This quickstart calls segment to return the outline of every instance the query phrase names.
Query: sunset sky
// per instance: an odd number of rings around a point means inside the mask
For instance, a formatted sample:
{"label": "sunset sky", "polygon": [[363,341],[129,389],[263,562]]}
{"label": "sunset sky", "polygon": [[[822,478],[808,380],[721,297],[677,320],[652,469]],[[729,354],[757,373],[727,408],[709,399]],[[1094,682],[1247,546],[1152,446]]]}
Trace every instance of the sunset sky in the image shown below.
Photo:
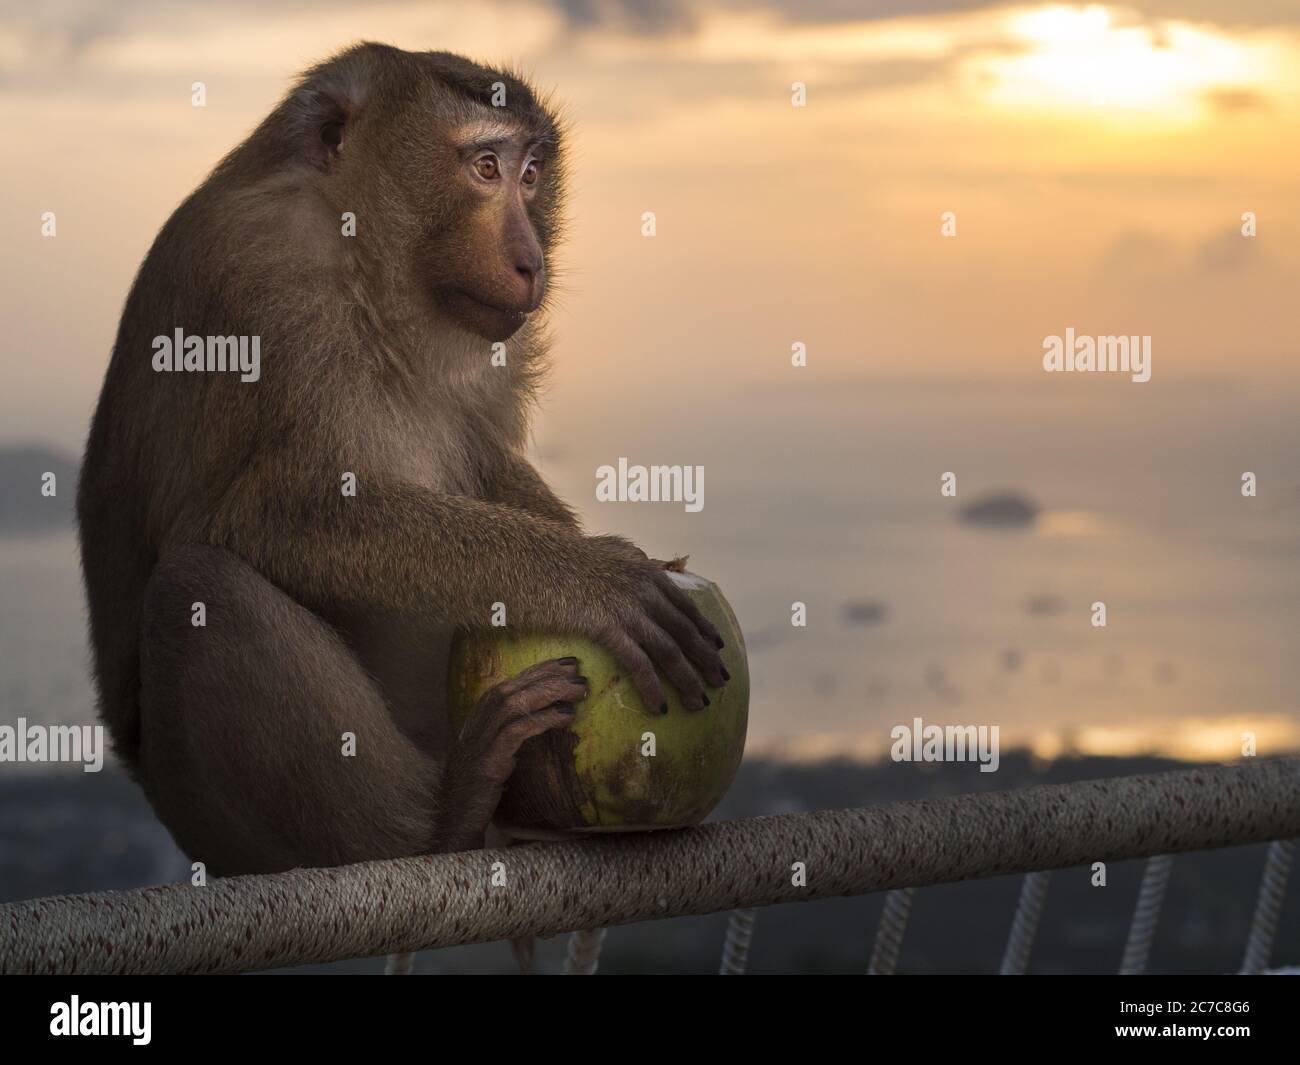
{"label": "sunset sky", "polygon": [[[0,110],[6,130],[5,215],[3,436],[78,445],[131,276],[162,220],[213,164],[271,108],[296,71],[359,38],[514,63],[559,99],[573,125],[576,165],[562,298],[557,308],[557,400],[572,418],[617,379],[667,387],[686,373],[782,374],[791,341],[803,340],[824,375],[1012,377],[1035,371],[1041,337],[1064,329],[1157,335],[1158,378],[1235,376],[1277,370],[1275,381],[1298,382],[1286,310],[1300,276],[1300,8],[1280,0],[1190,0],[1122,6],[980,4],[977,0],[868,3],[662,2],[355,3],[252,0],[246,3],[6,3],[0,38]],[[58,238],[41,239],[38,218],[47,209],[58,213]],[[940,214],[957,213],[958,239],[939,238]],[[640,214],[656,211],[660,235],[640,237]],[[1243,240],[1239,217],[1256,211],[1260,236]],[[208,107],[191,107],[190,84],[207,83]],[[791,107],[790,84],[806,83],[808,107]]]}

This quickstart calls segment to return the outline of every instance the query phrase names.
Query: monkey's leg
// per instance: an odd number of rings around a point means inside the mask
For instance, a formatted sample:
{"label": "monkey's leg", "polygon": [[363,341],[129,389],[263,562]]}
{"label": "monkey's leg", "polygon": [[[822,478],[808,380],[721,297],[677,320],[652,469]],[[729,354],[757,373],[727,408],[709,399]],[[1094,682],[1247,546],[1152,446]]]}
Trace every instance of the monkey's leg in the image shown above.
{"label": "monkey's leg", "polygon": [[[159,815],[185,851],[218,874],[273,871],[300,865],[325,866],[388,857],[479,848],[523,741],[573,720],[572,703],[588,694],[574,658],[539,663],[485,693],[442,768],[397,728],[380,693],[335,630],[228,551],[192,545],[171,550],[159,562],[146,590],[141,655],[141,782]],[[195,626],[198,605],[203,604],[204,625]]]}
{"label": "monkey's leg", "polygon": [[[141,658],[141,778],[150,801],[184,850],[217,874],[275,871],[300,865],[320,866],[427,852],[433,848],[439,774],[437,763],[397,729],[378,690],[334,630],[232,554],[217,548],[186,546],[169,551],[157,564],[145,597]],[[205,625],[194,624],[200,602],[206,614]]]}

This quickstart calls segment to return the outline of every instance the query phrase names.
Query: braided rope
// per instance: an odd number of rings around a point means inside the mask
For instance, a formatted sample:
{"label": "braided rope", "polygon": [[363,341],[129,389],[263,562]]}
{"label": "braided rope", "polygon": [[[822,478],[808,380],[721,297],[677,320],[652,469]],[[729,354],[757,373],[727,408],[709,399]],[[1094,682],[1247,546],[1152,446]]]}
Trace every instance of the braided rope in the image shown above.
{"label": "braided rope", "polygon": [[907,888],[887,893],[873,950],[867,970],[867,975],[892,975],[896,967],[910,911],[914,889]]}
{"label": "braided rope", "polygon": [[756,912],[753,908],[732,909],[725,937],[719,975],[744,975],[746,971]]}
{"label": "braided rope", "polygon": [[1258,973],[1267,967],[1271,955],[1290,866],[1295,848],[1295,839],[1273,841],[1269,847],[1241,970],[1244,975]]}
{"label": "braided rope", "polygon": [[564,969],[564,975],[595,975],[598,965],[599,959],[606,933],[604,928],[572,932],[569,938]]}
{"label": "braided rope", "polygon": [[1021,975],[1026,972],[1029,958],[1044,904],[1047,887],[1050,879],[1050,872],[1031,872],[1024,877],[1018,904],[1000,970],[1000,975]]}
{"label": "braided rope", "polygon": [[1155,855],[1145,863],[1142,880],[1119,971],[1120,975],[1140,975],[1146,971],[1155,931],[1167,886],[1173,861],[1173,855]]}
{"label": "braided rope", "polygon": [[[855,810],[827,811],[713,823],[683,830],[599,836],[577,840],[210,880],[204,888],[181,884],[127,891],[47,898],[0,905],[0,972],[129,973],[237,972],[597,928],[645,920],[847,895],[1300,836],[1300,759],[1277,759],[1168,773],[900,803]],[[505,864],[508,886],[494,886],[493,863]]]}

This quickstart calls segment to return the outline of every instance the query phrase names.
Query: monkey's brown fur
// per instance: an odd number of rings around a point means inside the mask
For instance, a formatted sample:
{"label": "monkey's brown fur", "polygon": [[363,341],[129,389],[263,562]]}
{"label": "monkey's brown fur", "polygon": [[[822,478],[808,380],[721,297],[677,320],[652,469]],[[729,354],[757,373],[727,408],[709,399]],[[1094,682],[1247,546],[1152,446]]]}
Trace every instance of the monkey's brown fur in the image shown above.
{"label": "monkey's brown fur", "polygon": [[[155,240],[129,295],[86,450],[77,504],[101,712],[121,756],[183,848],[218,872],[262,871],[479,845],[520,743],[548,728],[563,727],[585,688],[574,661],[547,662],[490,693],[470,735],[450,737],[443,704],[447,649],[453,628],[488,626],[494,602],[505,603],[512,628],[588,635],[613,649],[653,707],[663,700],[656,666],[694,708],[706,704],[701,681],[723,682],[717,635],[643,553],[619,537],[588,537],[523,457],[528,412],[544,363],[543,303],[560,223],[563,168],[562,133],[548,109],[521,79],[445,53],[410,53],[367,43],[310,70],[275,110],[176,211]],[[233,372],[155,372],[152,339],[180,328],[188,335],[261,337],[261,379],[246,384]],[[503,133],[496,169],[455,138],[464,130]],[[506,368],[491,365],[492,341],[508,339]],[[342,757],[343,733],[356,734],[356,757]],[[190,624],[195,602],[205,603],[206,627]],[[356,236],[342,236],[343,213],[355,213]],[[356,497],[341,492],[343,474],[356,474]],[[494,85],[505,86],[506,107],[491,107]],[[529,184],[529,152],[543,159]]]}

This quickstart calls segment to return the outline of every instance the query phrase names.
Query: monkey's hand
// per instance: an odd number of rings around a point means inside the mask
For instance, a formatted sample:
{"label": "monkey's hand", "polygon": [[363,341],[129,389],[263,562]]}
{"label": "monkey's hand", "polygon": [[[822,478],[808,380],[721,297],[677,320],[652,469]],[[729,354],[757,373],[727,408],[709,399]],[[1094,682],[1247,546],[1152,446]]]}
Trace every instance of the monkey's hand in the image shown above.
{"label": "monkey's hand", "polygon": [[588,695],[588,679],[579,675],[576,657],[541,662],[488,690],[471,712],[444,768],[439,809],[434,828],[434,853],[443,853],[481,848],[492,817],[515,765],[519,748],[527,740],[550,729],[566,727],[575,718],[572,704]]}
{"label": "monkey's hand", "polygon": [[684,707],[698,711],[709,704],[703,681],[717,688],[730,678],[718,653],[724,643],[716,629],[702,615],[690,598],[672,581],[666,563],[650,559],[633,544],[615,535],[584,538],[584,572],[579,579],[578,596],[569,599],[577,631],[609,649],[624,667],[648,707],[664,712],[668,710],[657,668],[679,690]]}

